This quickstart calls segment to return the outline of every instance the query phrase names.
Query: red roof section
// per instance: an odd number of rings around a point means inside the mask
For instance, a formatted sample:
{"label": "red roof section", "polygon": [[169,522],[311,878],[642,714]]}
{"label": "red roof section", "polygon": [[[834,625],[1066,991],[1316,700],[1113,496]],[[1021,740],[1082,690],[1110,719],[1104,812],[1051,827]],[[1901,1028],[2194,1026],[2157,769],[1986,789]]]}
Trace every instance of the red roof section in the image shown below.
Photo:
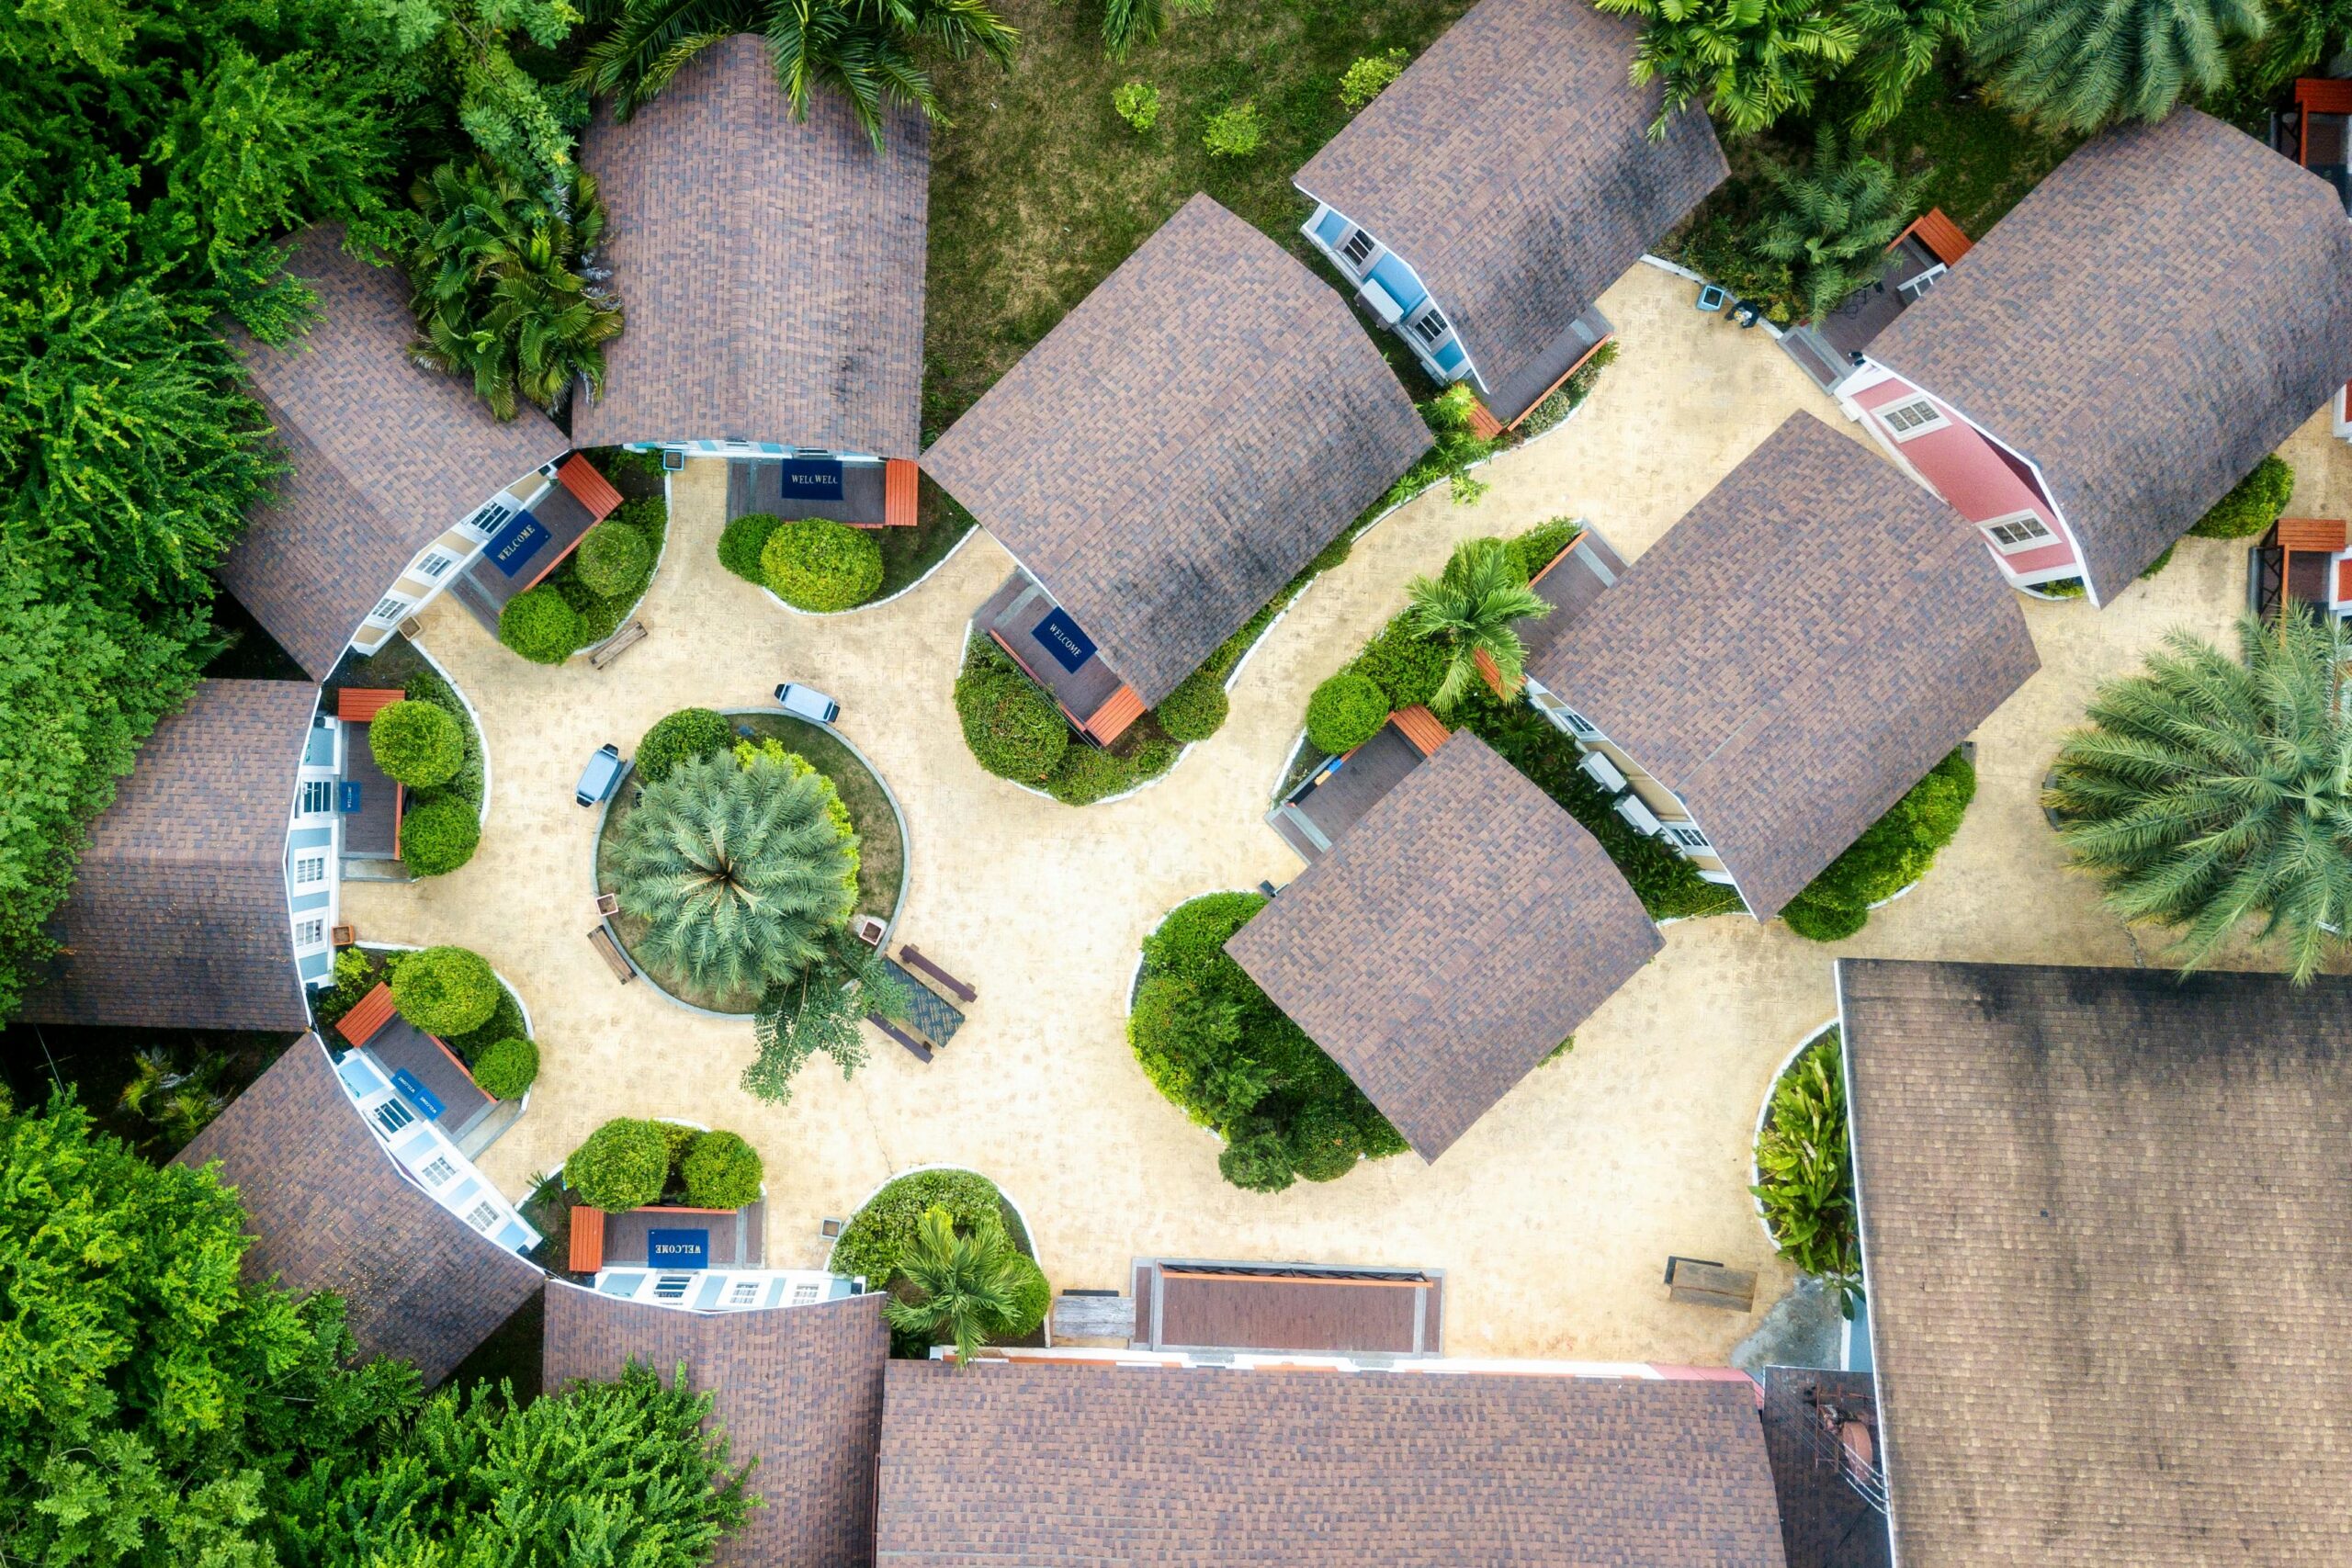
{"label": "red roof section", "polygon": [[384,708],[404,699],[405,693],[399,689],[342,688],[336,694],[336,716],[339,720],[351,723],[368,723]]}
{"label": "red roof section", "polygon": [[1903,239],[1916,236],[1945,265],[1955,264],[1973,247],[1973,243],[1960,227],[1939,209],[1931,209],[1907,227],[1893,244],[1899,245]]}
{"label": "red roof section", "polygon": [[1424,757],[1430,755],[1449,739],[1451,733],[1427,706],[1416,705],[1392,713],[1390,720]]}
{"label": "red roof section", "polygon": [[916,461],[907,458],[889,458],[885,463],[885,525],[896,527],[913,526],[918,522],[917,508],[920,471]]}
{"label": "red roof section", "polygon": [[2277,544],[2285,550],[2340,552],[2346,547],[2347,525],[2345,520],[2299,517],[2281,517],[2277,525]]}
{"label": "red roof section", "polygon": [[621,505],[623,498],[618,491],[582,455],[574,453],[564,460],[557,471],[556,479],[599,522]]}
{"label": "red roof section", "polygon": [[2299,107],[2321,113],[2352,113],[2352,80],[2299,78],[2294,84],[2294,99]]}
{"label": "red roof section", "polygon": [[606,1215],[604,1211],[576,1203],[570,1212],[568,1269],[574,1273],[592,1273],[603,1268]]}
{"label": "red roof section", "polygon": [[375,1036],[394,1015],[396,1010],[387,984],[379,983],[336,1024],[337,1031],[353,1045],[362,1045]]}
{"label": "red roof section", "polygon": [[1081,727],[1084,732],[1099,743],[1107,745],[1123,734],[1147,710],[1144,703],[1131,686],[1122,685]]}

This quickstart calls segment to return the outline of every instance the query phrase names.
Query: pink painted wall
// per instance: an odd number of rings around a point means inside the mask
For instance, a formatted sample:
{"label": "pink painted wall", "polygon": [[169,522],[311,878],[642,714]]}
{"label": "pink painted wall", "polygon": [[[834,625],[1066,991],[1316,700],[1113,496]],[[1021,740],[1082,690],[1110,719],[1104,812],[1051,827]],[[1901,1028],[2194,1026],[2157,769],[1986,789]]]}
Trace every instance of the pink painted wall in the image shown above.
{"label": "pink painted wall", "polygon": [[2052,509],[2036,487],[2025,481],[1981,432],[1939,400],[1896,376],[1853,394],[1853,400],[1868,411],[1928,395],[1951,423],[1896,444],[1883,425],[1876,429],[1957,511],[1973,522],[1981,523],[2030,510],[2060,537],[2048,547],[1996,558],[2013,573],[2027,574],[2075,562],[2075,556]]}

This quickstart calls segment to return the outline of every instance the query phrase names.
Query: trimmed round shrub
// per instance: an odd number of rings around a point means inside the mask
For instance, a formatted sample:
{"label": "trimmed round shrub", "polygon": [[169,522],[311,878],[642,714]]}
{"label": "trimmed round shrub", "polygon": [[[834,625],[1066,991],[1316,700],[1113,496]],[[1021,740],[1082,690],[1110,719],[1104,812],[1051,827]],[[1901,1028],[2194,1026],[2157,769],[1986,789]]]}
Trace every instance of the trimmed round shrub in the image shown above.
{"label": "trimmed round shrub", "polygon": [[753,513],[734,518],[726,524],[717,547],[722,566],[732,574],[761,586],[767,585],[762,560],[763,553],[771,536],[784,520],[772,514]]}
{"label": "trimmed round shrub", "polygon": [[917,1173],[890,1181],[854,1215],[837,1240],[829,1267],[832,1272],[865,1278],[870,1290],[885,1290],[898,1269],[899,1262],[912,1244],[923,1213],[933,1205],[944,1208],[954,1217],[958,1234],[969,1234],[972,1228],[989,1220],[1007,1221],[999,1190],[988,1179],[967,1170],[935,1170]]}
{"label": "trimmed round shrub", "polygon": [[446,1039],[476,1029],[494,1013],[503,990],[487,961],[469,949],[443,944],[393,958],[390,984],[393,1003],[401,1016],[425,1032]]}
{"label": "trimmed round shrub", "polygon": [[538,1073],[539,1058],[536,1044],[527,1038],[511,1037],[498,1041],[480,1053],[470,1070],[475,1082],[484,1093],[501,1100],[517,1098],[529,1089]]}
{"label": "trimmed round shrub", "polygon": [[404,811],[400,830],[401,860],[413,876],[435,876],[456,870],[470,860],[480,842],[481,825],[475,807],[456,797],[430,800]]}
{"label": "trimmed round shrub", "polygon": [[1061,712],[1028,678],[1006,662],[996,665],[975,659],[956,682],[955,700],[965,738],[975,760],[987,771],[1001,777],[1033,783],[1044,780],[1064,758],[1072,734]]}
{"label": "trimmed round shrub", "polygon": [[1187,743],[1207,739],[1222,727],[1229,713],[1229,701],[1221,680],[1204,669],[1191,674],[1163,699],[1155,711],[1161,729],[1174,741]]}
{"label": "trimmed round shrub", "polygon": [[671,1167],[670,1141],[664,1124],[648,1120],[616,1118],[598,1128],[564,1163],[563,1177],[578,1202],[611,1213],[631,1211],[657,1201],[663,1194]]}
{"label": "trimmed round shrub", "polygon": [[675,711],[657,722],[638,743],[632,763],[644,784],[663,783],[680,764],[697,758],[717,755],[729,750],[735,737],[727,717],[707,708],[694,707]]}
{"label": "trimmed round shrub", "polygon": [[1801,894],[1781,910],[1781,919],[1797,936],[1815,942],[1834,942],[1853,935],[1867,924],[1870,913],[1865,907],[1827,902]]}
{"label": "trimmed round shrub", "polygon": [[1017,1277],[1010,1293],[1010,1310],[994,1325],[991,1337],[1001,1343],[1017,1341],[1035,1334],[1044,1322],[1051,1305],[1052,1289],[1041,1268],[1028,1256],[1015,1253],[1012,1265]]}
{"label": "trimmed round shrub", "polygon": [[2261,534],[2278,519],[2291,498],[2294,476],[2290,465],[2275,454],[2264,457],[2256,467],[2209,510],[2188,532],[2199,536],[2222,539],[2243,538]]}
{"label": "trimmed round shrub", "polygon": [[1329,755],[1340,755],[1369,740],[1385,723],[1391,709],[1385,693],[1371,679],[1350,669],[1329,677],[1315,689],[1308,704],[1306,725],[1309,743]]}
{"label": "trimmed round shrub", "polygon": [[640,588],[652,564],[651,544],[642,532],[614,518],[595,525],[582,539],[574,554],[574,570],[581,584],[601,598],[613,599],[634,595]]}
{"label": "trimmed round shrub", "polygon": [[1394,621],[1368,644],[1351,667],[1351,671],[1372,681],[1385,694],[1391,710],[1429,704],[1444,677],[1448,660],[1447,650],[1408,630],[1400,621]]}
{"label": "trimmed round shrub", "polygon": [[404,699],[382,708],[368,726],[368,744],[377,765],[390,778],[412,788],[427,788],[446,783],[457,773],[464,755],[464,731],[454,716],[433,703]]}
{"label": "trimmed round shrub", "polygon": [[1298,1176],[1310,1181],[1324,1182],[1337,1179],[1356,1168],[1363,1147],[1361,1134],[1353,1121],[1333,1103],[1319,1101],[1304,1106],[1289,1130],[1288,1148],[1293,1168]]}
{"label": "trimmed round shrub", "polygon": [[554,586],[545,583],[516,595],[507,603],[500,615],[499,639],[527,660],[548,665],[560,665],[582,645],[582,624],[579,615]]}
{"label": "trimmed round shrub", "polygon": [[1268,903],[1265,895],[1254,892],[1225,892],[1198,896],[1175,908],[1142,942],[1145,962],[1152,973],[1168,975],[1191,983],[1245,984],[1248,976],[1224,950],[1224,943]]}
{"label": "trimmed round shrub", "polygon": [[695,1207],[728,1210],[743,1208],[760,1198],[764,1166],[758,1153],[739,1134],[729,1132],[695,1133],[679,1165],[687,1205]]}
{"label": "trimmed round shrub", "polygon": [[1289,1145],[1280,1131],[1263,1127],[1230,1143],[1219,1153],[1219,1172],[1229,1184],[1246,1190],[1269,1194],[1283,1191],[1292,1185],[1295,1178]]}
{"label": "trimmed round shrub", "polygon": [[806,518],[783,522],[771,533],[761,552],[762,574],[766,586],[788,604],[809,612],[844,611],[866,601],[880,588],[884,569],[879,545],[869,533],[830,519]]}
{"label": "trimmed round shrub", "polygon": [[1131,790],[1166,773],[1173,764],[1179,750],[1173,742],[1157,738],[1136,743],[1132,751],[1121,752],[1082,745],[1070,746],[1063,761],[1044,785],[1055,799],[1071,806],[1086,806]]}

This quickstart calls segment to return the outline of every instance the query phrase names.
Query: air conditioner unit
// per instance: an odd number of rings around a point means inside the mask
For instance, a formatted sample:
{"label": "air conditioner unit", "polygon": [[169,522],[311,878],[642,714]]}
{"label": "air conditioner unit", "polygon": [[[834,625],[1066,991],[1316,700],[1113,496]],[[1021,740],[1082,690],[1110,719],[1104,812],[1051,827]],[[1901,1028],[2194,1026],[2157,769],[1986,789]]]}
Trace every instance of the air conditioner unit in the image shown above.
{"label": "air conditioner unit", "polygon": [[1377,280],[1366,278],[1361,286],[1360,294],[1366,303],[1385,325],[1395,326],[1404,314],[1404,308]]}
{"label": "air conditioner unit", "polygon": [[1583,772],[1605,791],[1612,795],[1626,788],[1627,780],[1606,755],[1596,751],[1588,753],[1580,760],[1579,766]]}
{"label": "air conditioner unit", "polygon": [[1654,836],[1661,830],[1662,823],[1637,795],[1628,795],[1614,801],[1614,807],[1620,816],[1638,831],[1646,836]]}

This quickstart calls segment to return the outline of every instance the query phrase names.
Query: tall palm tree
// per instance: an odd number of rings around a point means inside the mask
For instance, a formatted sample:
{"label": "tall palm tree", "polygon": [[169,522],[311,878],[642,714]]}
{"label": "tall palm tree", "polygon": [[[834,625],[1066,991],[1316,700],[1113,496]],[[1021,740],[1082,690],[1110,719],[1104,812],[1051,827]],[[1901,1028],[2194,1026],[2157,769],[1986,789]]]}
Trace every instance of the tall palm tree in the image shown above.
{"label": "tall palm tree", "polygon": [[747,764],[723,754],[689,760],[644,790],[616,835],[613,852],[621,909],[650,926],[638,952],[649,964],[672,972],[694,988],[730,998],[759,997],[790,982],[828,952],[825,937],[845,924],[855,895],[845,880],[854,840],[829,815],[823,778],[755,754]]}
{"label": "tall palm tree", "polygon": [[1855,24],[1826,0],[1595,0],[1602,12],[1635,15],[1645,22],[1631,70],[1634,83],[1663,82],[1663,103],[1648,131],[1653,140],[1662,140],[1674,114],[1699,101],[1733,134],[1752,134],[1769,127],[1784,113],[1809,107],[1816,89],[1855,56],[1861,40]]}
{"label": "tall palm tree", "polygon": [[2344,46],[2346,38],[2352,38],[2352,0],[2286,0],[2272,8],[2273,29],[2265,37],[2256,59],[2256,84],[2265,94],[2275,93]]}
{"label": "tall palm tree", "polygon": [[2212,94],[2229,81],[2231,45],[2262,38],[2267,26],[2261,0],[1997,0],[1970,48],[1971,58],[1996,99],[2042,130],[2086,134],[2124,119],[2160,120],[2184,99]]}
{"label": "tall palm tree", "polygon": [[978,1353],[1010,1317],[1020,1276],[1014,1249],[1000,1224],[984,1221],[968,1237],[956,1235],[953,1216],[944,1207],[933,1206],[922,1216],[912,1246],[899,1262],[897,1275],[910,1294],[888,1303],[885,1311],[893,1328],[937,1343],[953,1342],[960,1368],[972,1366]]}
{"label": "tall palm tree", "polygon": [[1855,155],[1849,145],[1843,145],[1833,125],[1820,126],[1813,156],[1804,167],[1770,161],[1763,165],[1770,188],[1763,210],[1747,241],[1758,254],[1789,266],[1800,305],[1809,318],[1824,317],[1850,293],[1877,280],[1885,269],[1888,247],[1902,232],[1920,206],[1927,172],[1904,177],[1875,157]]}
{"label": "tall palm tree", "polygon": [[911,105],[934,121],[944,118],[930,75],[915,62],[915,46],[927,43],[959,60],[978,51],[1009,69],[1020,34],[979,0],[605,0],[591,7],[590,21],[608,24],[606,32],[587,51],[573,81],[587,91],[615,94],[616,115],[624,119],[663,89],[684,63],[703,49],[735,33],[757,33],[765,37],[777,77],[797,118],[805,118],[811,95],[820,85],[840,90],[877,149],[883,144],[885,104]]}
{"label": "tall palm tree", "polygon": [[1860,32],[1860,48],[1849,76],[1868,88],[1870,99],[1855,118],[1855,129],[1867,131],[1882,128],[1899,115],[1911,87],[1933,69],[1938,56],[1946,44],[1965,45],[1974,34],[1985,0],[1849,0],[1846,13]]}
{"label": "tall palm tree", "polygon": [[2109,907],[2131,923],[2179,927],[2183,972],[2196,969],[2249,916],[2264,918],[2257,940],[2284,939],[2297,982],[2309,980],[2352,920],[2352,720],[2343,712],[2345,667],[2352,647],[2339,626],[2292,610],[2278,623],[2241,622],[2239,659],[2185,633],[2175,633],[2143,672],[2102,685],[2088,709],[2090,726],[2071,735],[2058,757],[2046,797],[2075,863],[2102,878]]}
{"label": "tall palm tree", "polygon": [[1503,541],[1490,538],[1465,541],[1458,546],[1438,579],[1415,578],[1408,586],[1408,626],[1416,634],[1449,649],[1449,663],[1431,705],[1442,712],[1452,710],[1477,676],[1476,655],[1483,650],[1496,665],[1505,693],[1517,693],[1524,672],[1525,649],[1513,623],[1548,615],[1553,606],[1534,592]]}
{"label": "tall palm tree", "polygon": [[419,179],[412,194],[427,227],[411,259],[412,305],[422,335],[413,351],[421,363],[469,377],[497,419],[515,417],[518,393],[552,414],[559,412],[578,381],[600,396],[606,377],[603,345],[623,330],[623,312],[617,298],[590,280],[585,260],[601,240],[606,220],[594,178],[574,165],[564,173],[549,198],[534,196],[510,175],[482,159],[447,164]]}

